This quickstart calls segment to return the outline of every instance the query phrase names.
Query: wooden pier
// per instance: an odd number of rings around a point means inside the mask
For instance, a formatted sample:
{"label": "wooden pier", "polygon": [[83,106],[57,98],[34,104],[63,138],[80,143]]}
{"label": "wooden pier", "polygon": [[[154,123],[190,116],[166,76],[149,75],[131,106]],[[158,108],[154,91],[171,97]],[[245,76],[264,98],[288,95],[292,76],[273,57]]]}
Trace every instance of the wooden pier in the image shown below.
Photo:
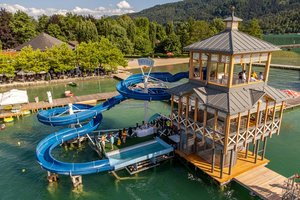
{"label": "wooden pier", "polygon": [[263,199],[268,200],[281,200],[284,193],[285,184],[288,179],[288,178],[281,175],[265,167],[260,167],[251,170],[242,174],[241,175],[234,178],[235,181],[245,187],[253,193]]}
{"label": "wooden pier", "polygon": [[229,168],[224,168],[224,173],[222,177],[222,179],[220,175],[221,170],[219,166],[215,166],[213,172],[211,171],[212,167],[211,163],[209,163],[196,154],[190,154],[188,155],[181,151],[175,150],[176,154],[183,158],[196,167],[215,180],[218,184],[222,186],[227,184],[228,183],[236,177],[250,170],[255,169],[258,167],[264,166],[268,164],[270,162],[267,159],[261,160],[259,155],[256,164],[255,161],[255,157],[249,150],[248,155],[247,159],[246,157],[245,159],[245,153],[243,152],[239,152],[238,155],[237,163],[232,169],[231,175],[230,173],[229,175]]}
{"label": "wooden pier", "polygon": [[115,92],[99,93],[87,95],[70,97],[64,98],[54,99],[52,104],[48,102],[44,101],[36,102],[31,102],[27,104],[22,104],[20,112],[13,113],[11,112],[4,112],[0,113],[0,118],[11,117],[18,117],[23,115],[23,111],[30,111],[35,112],[40,109],[51,109],[49,108],[64,106],[70,103],[74,104],[75,103],[82,103],[86,104],[93,103],[99,101],[106,100],[115,96],[119,94],[116,90]]}
{"label": "wooden pier", "polygon": [[132,76],[132,73],[126,71],[120,70],[119,71],[117,74],[113,74],[113,77],[119,80],[123,80],[127,79],[131,74]]}

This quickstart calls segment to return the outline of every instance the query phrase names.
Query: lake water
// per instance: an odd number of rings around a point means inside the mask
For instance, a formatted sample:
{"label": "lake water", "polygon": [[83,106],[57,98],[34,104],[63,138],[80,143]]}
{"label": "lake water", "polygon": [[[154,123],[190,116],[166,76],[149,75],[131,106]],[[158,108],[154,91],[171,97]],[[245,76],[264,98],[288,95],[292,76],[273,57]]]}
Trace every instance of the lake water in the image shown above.
{"label": "lake water", "polygon": [[[89,200],[110,199],[122,200],[141,199],[183,200],[204,199],[254,199],[246,189],[234,183],[222,191],[199,171],[195,172],[194,168],[176,159],[171,162],[167,162],[156,168],[140,173],[136,176],[132,176],[130,180],[117,181],[111,174],[103,173],[83,176],[83,187],[82,191],[73,190],[69,176],[60,176],[59,184],[48,184],[46,177],[46,171],[40,168],[35,159],[35,148],[38,142],[49,134],[61,128],[45,126],[38,122],[34,114],[15,121],[0,133],[0,196],[0,200],[23,199],[27,200],[38,199],[85,199]],[[300,172],[299,148],[300,140],[300,110],[296,109],[285,113],[280,135],[269,139],[266,157],[271,160],[268,167],[277,172],[287,176]],[[127,127],[133,126],[143,118],[143,101],[128,100],[104,113],[104,119],[100,129]],[[299,71],[271,69],[270,80],[270,85],[281,88],[300,89],[299,82]],[[63,151],[59,146],[53,153],[56,158],[63,160],[70,160],[77,162],[97,159],[97,154],[88,147],[84,147],[80,150],[70,151]],[[96,92],[113,91],[117,81],[109,79],[100,79],[100,87],[98,80],[82,82],[75,94],[86,94]],[[58,88],[64,91],[64,84],[52,86],[30,88],[29,94],[33,96],[38,95],[52,88],[54,94],[61,93]],[[163,102],[150,102],[150,115],[159,112],[166,114],[170,113],[170,106]],[[168,71],[174,73],[188,69],[185,64],[177,67],[169,66],[154,69],[156,71]],[[120,171],[119,176],[128,176],[125,171]]]}

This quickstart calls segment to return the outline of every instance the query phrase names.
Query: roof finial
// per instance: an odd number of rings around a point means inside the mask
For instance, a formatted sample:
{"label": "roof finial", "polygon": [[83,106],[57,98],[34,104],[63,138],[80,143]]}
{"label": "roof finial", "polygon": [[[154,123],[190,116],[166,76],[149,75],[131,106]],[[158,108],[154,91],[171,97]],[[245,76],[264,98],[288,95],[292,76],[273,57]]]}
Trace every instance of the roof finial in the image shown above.
{"label": "roof finial", "polygon": [[235,7],[233,5],[231,8],[232,19],[234,16]]}

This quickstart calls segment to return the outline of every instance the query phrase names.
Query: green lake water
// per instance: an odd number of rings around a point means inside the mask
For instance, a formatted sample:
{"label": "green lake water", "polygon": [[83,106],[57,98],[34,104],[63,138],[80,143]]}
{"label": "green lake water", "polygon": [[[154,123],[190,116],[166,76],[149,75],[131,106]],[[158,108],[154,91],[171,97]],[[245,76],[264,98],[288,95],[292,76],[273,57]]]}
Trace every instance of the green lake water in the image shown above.
{"label": "green lake water", "polygon": [[[169,200],[218,199],[254,199],[247,190],[235,183],[232,184],[223,192],[199,171],[195,172],[193,167],[189,166],[177,159],[167,162],[156,168],[140,173],[131,180],[118,181],[109,173],[92,174],[83,176],[83,191],[73,190],[69,176],[60,176],[59,184],[48,184],[46,177],[46,171],[40,168],[35,158],[35,148],[39,141],[51,133],[61,129],[61,127],[49,127],[38,122],[35,114],[17,120],[0,133],[0,200],[19,199],[23,200],[42,199],[84,199],[90,200],[109,199],[123,200],[142,199],[150,200],[155,199]],[[300,108],[285,113],[280,135],[269,139],[266,157],[271,160],[268,167],[277,172],[287,176],[300,172],[300,126],[299,122],[300,116]],[[133,126],[143,118],[143,101],[127,100],[108,111],[104,112],[104,118],[100,129],[116,128]],[[300,90],[299,71],[271,69],[270,80],[270,85],[280,88],[288,88]],[[71,160],[75,162],[80,162],[97,159],[97,154],[87,146],[78,151],[63,151],[59,146],[53,153],[55,157],[62,160]],[[111,79],[101,79],[99,85],[99,80],[81,82],[76,94],[87,94],[95,92],[114,91],[116,81]],[[166,114],[170,113],[170,106],[164,102],[155,102],[151,101],[149,115],[159,112]],[[47,86],[28,89],[28,94],[34,96],[43,93],[52,88],[55,95],[59,87],[63,92],[66,86],[62,85]],[[188,69],[186,65],[176,66],[170,66],[155,68],[155,71],[168,71],[174,73]],[[125,171],[120,171],[119,176],[128,176]]]}

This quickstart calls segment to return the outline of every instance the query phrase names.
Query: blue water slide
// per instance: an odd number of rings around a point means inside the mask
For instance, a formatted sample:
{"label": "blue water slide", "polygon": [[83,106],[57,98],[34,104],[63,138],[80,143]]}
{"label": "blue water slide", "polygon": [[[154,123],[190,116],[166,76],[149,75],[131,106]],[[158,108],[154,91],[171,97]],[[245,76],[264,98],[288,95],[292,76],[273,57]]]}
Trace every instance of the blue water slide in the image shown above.
{"label": "blue water slide", "polygon": [[113,168],[109,163],[108,159],[99,160],[90,162],[82,163],[68,163],[59,161],[54,158],[51,154],[52,150],[57,146],[62,143],[69,140],[86,135],[86,134],[95,130],[100,124],[102,120],[102,114],[99,114],[94,118],[87,124],[79,128],[68,128],[60,130],[59,131],[48,136],[41,141],[38,145],[36,149],[36,157],[39,164],[46,170],[54,173],[68,175],[75,175],[88,174],[95,173],[103,171],[112,170]]}
{"label": "blue water slide", "polygon": [[[136,75],[132,75],[125,80],[118,83],[116,87],[119,93],[128,98],[132,98],[138,100],[149,100],[147,101],[156,100],[169,100],[170,98],[170,94],[168,93],[166,88],[148,88],[148,93],[146,93],[141,89],[131,89],[132,86],[134,86],[139,83],[143,83],[144,79],[144,75],[140,74],[134,74]],[[165,82],[174,82],[179,81],[179,80],[184,78],[188,78],[188,72],[181,72],[174,75],[171,74],[167,72],[155,72],[150,74],[150,78],[158,80]],[[144,74],[147,75],[149,74]]]}
{"label": "blue water slide", "polygon": [[[102,112],[108,110],[128,98],[140,100],[168,100],[170,97],[165,88],[148,88],[149,92],[144,94],[142,90],[130,89],[129,88],[134,85],[143,82],[144,78],[143,74],[131,75],[128,79],[127,79],[117,84],[117,89],[121,94],[107,100],[103,103],[93,107],[88,105],[76,104],[72,105],[73,112],[75,113],[70,115],[68,106],[61,108],[56,108],[49,110],[40,111],[37,116],[38,120],[46,125],[59,126],[74,124],[85,121],[90,120],[88,123],[78,128],[65,128],[48,136],[39,142],[36,149],[36,157],[39,164],[46,170],[57,174],[74,175],[79,175],[95,173],[114,169],[114,166],[110,164],[109,159],[105,159],[83,163],[67,163],[56,160],[51,154],[53,149],[64,142],[83,136],[97,129],[102,120]],[[157,72],[155,73],[151,73],[151,78],[157,79],[166,82],[174,82],[184,78],[188,78],[188,72],[183,72],[173,75],[166,72]]]}

